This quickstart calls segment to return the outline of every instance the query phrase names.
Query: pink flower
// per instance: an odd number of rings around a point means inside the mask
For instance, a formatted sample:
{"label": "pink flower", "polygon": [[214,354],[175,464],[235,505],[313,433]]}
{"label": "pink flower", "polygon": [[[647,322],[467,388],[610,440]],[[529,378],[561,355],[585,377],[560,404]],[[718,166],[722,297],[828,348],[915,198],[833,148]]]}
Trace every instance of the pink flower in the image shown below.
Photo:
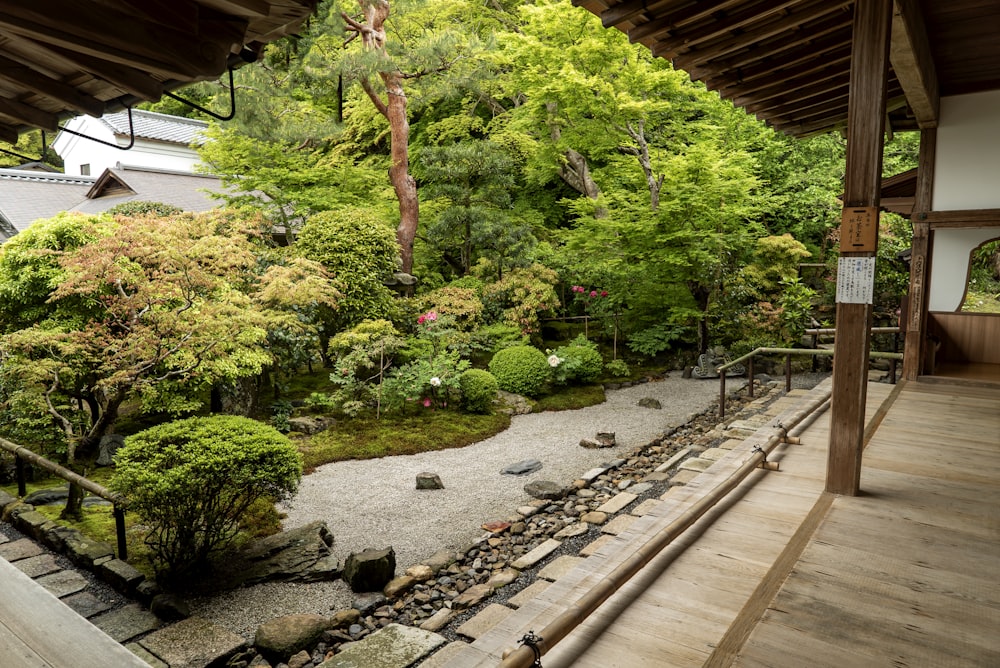
{"label": "pink flower", "polygon": [[574,285],[571,289],[573,292],[577,292],[581,293],[585,291],[583,287],[578,285]]}
{"label": "pink flower", "polygon": [[608,292],[605,290],[603,291],[601,291],[600,296],[602,297],[606,297],[608,296]]}
{"label": "pink flower", "polygon": [[426,318],[426,316],[424,315],[420,315],[417,320],[418,324],[423,324]]}
{"label": "pink flower", "polygon": [[596,297],[597,297],[598,294],[596,290],[592,290],[589,295],[591,298]]}
{"label": "pink flower", "polygon": [[423,399],[423,406],[426,407],[430,407],[432,402],[430,398],[428,397]]}
{"label": "pink flower", "polygon": [[438,317],[436,312],[435,311],[431,311],[426,314],[426,319],[429,321],[436,321],[437,317]]}

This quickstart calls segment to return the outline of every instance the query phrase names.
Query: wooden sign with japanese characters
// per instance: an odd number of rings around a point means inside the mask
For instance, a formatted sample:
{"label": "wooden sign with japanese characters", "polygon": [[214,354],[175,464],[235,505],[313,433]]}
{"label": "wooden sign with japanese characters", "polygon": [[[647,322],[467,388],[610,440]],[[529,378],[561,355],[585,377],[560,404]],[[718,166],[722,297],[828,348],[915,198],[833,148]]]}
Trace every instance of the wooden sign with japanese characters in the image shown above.
{"label": "wooden sign with japanese characters", "polygon": [[840,252],[875,252],[877,249],[878,207],[845,207],[842,212]]}

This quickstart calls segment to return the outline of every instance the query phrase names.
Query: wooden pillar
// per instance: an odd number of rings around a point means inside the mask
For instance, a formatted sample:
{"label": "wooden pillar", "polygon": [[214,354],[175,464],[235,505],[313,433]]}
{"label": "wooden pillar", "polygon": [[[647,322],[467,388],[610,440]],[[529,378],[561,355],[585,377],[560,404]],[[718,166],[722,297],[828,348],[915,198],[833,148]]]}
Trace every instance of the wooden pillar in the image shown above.
{"label": "wooden pillar", "polygon": [[[874,258],[877,244],[877,209],[879,205],[892,11],[892,0],[856,0],[854,10],[852,55],[848,117],[847,158],[844,201],[845,208],[841,231],[841,258]],[[831,427],[826,486],[828,492],[854,496],[859,492],[868,371],[868,355],[872,309],[872,304],[844,300],[837,303],[835,354],[831,408]],[[858,243],[853,246],[845,239],[863,229],[870,233],[874,225],[873,238],[860,233]],[[838,276],[838,289],[845,277],[841,272]],[[853,217],[861,210],[860,219]],[[844,223],[850,220],[855,221],[849,226]]]}
{"label": "wooden pillar", "polygon": [[922,220],[932,208],[932,197],[936,144],[936,129],[930,128],[921,131],[920,153],[914,207],[912,216],[913,234],[911,249],[910,269],[911,273],[908,297],[908,309],[904,316],[905,341],[903,367],[903,378],[914,381],[923,371],[926,323],[926,297],[928,288],[930,237],[929,223]]}

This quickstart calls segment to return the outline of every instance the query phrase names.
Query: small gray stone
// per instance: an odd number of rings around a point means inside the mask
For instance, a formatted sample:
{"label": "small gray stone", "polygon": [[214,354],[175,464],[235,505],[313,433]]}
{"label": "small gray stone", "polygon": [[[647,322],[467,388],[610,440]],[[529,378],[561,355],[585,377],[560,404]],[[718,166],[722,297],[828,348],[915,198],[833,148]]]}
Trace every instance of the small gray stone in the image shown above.
{"label": "small gray stone", "polygon": [[273,660],[283,661],[302,650],[311,649],[331,623],[328,618],[315,614],[292,614],[269,620],[256,629],[254,644],[262,654]]}
{"label": "small gray stone", "polygon": [[126,593],[133,591],[136,586],[145,579],[144,575],[131,565],[119,559],[111,559],[100,564],[97,570],[101,578],[107,582],[113,587],[121,592]]}
{"label": "small gray stone", "polygon": [[502,474],[520,475],[524,475],[541,469],[543,465],[538,459],[526,459],[508,466],[501,471]]}
{"label": "small gray stone", "polygon": [[662,405],[660,401],[654,398],[650,397],[643,397],[637,402],[640,407],[652,409],[662,409]]}
{"label": "small gray stone", "polygon": [[174,668],[200,668],[211,665],[223,665],[227,658],[248,647],[247,640],[213,623],[199,617],[191,617],[154,632],[140,641],[141,645]]}
{"label": "small gray stone", "polygon": [[362,615],[368,615],[377,608],[385,604],[388,600],[380,590],[376,592],[364,593],[355,598],[352,604],[352,608],[358,611]]}
{"label": "small gray stone", "polygon": [[175,595],[171,594],[159,594],[154,596],[150,604],[150,610],[160,618],[166,621],[178,621],[189,618],[191,614],[190,608],[187,603]]}
{"label": "small gray stone", "polygon": [[423,472],[416,475],[416,490],[431,490],[444,489],[443,482],[438,474],[426,472]]}
{"label": "small gray stone", "polygon": [[100,600],[90,592],[83,591],[63,598],[63,602],[83,617],[89,618],[106,611],[110,609],[110,605]]}
{"label": "small gray stone", "polygon": [[65,503],[69,494],[69,485],[64,485],[59,487],[40,490],[37,490],[25,496],[22,502],[36,506],[41,506],[50,505],[58,503]]}
{"label": "small gray stone", "polygon": [[[151,612],[136,604],[129,604],[115,610],[104,613],[92,619],[93,624],[102,630],[116,641],[123,642],[157,629],[162,625],[161,621]],[[172,667],[174,663],[152,648],[146,646],[150,651],[168,662]]]}

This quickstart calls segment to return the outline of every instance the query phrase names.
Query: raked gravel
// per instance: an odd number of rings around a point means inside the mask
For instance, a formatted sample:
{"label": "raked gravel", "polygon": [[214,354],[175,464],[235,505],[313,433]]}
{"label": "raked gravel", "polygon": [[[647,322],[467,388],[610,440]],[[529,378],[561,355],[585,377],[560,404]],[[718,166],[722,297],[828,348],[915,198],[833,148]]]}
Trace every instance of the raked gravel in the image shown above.
{"label": "raked gravel", "polygon": [[[606,402],[585,409],[514,416],[509,429],[488,439],[463,448],[369,460],[339,462],[322,466],[303,479],[296,497],[279,509],[287,513],[284,528],[294,528],[315,520],[324,520],[336,538],[332,552],[343,561],[351,552],[392,546],[396,555],[398,573],[443,548],[456,549],[468,545],[483,533],[480,525],[491,520],[504,519],[531,499],[522,488],[531,480],[549,480],[566,485],[590,469],[631,452],[710,406],[718,397],[718,381],[682,378],[678,371],[662,379],[606,392]],[[354,596],[342,581],[308,584],[268,583],[192,601],[192,611],[250,639],[259,623],[288,613],[326,613],[350,606]],[[598,432],[616,432],[616,447],[588,450],[579,445],[581,438],[593,439]],[[525,459],[541,460],[543,468],[528,475],[501,475],[502,468]],[[422,472],[437,473],[443,481],[443,490],[416,490],[416,475]],[[662,409],[641,408],[636,403],[647,396],[660,401]],[[730,392],[746,385],[744,379],[731,379],[726,386]]]}

